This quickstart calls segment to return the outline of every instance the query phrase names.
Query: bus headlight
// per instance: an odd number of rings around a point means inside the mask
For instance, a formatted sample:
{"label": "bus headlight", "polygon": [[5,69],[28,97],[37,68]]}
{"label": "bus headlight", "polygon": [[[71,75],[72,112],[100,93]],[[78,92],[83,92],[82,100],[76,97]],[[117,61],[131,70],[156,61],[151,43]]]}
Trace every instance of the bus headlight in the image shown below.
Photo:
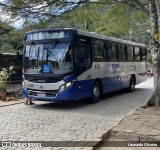
{"label": "bus headlight", "polygon": [[71,86],[72,82],[68,82],[64,84],[65,85],[60,86],[59,91],[60,92]]}

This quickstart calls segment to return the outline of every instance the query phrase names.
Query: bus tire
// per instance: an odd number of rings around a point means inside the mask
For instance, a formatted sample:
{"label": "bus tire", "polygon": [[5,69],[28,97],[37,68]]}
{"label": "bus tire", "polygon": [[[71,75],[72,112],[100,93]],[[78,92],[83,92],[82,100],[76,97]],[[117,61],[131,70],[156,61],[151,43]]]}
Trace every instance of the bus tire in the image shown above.
{"label": "bus tire", "polygon": [[91,102],[94,103],[100,102],[99,101],[100,97],[101,99],[102,92],[101,87],[99,82],[95,82],[92,90]]}
{"label": "bus tire", "polygon": [[135,91],[135,80],[134,76],[131,76],[129,84],[129,88],[128,89],[127,88],[128,92],[132,92]]}

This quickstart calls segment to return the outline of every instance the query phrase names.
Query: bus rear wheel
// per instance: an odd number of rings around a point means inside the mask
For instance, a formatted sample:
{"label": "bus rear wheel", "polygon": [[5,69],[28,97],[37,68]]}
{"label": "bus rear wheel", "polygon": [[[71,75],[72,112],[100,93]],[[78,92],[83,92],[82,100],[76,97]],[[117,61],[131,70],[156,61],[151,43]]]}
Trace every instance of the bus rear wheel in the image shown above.
{"label": "bus rear wheel", "polygon": [[95,82],[92,90],[91,102],[93,103],[97,103],[101,97],[102,93],[101,87],[99,82]]}
{"label": "bus rear wheel", "polygon": [[132,75],[130,79],[128,91],[131,92],[133,92],[135,89],[135,79]]}

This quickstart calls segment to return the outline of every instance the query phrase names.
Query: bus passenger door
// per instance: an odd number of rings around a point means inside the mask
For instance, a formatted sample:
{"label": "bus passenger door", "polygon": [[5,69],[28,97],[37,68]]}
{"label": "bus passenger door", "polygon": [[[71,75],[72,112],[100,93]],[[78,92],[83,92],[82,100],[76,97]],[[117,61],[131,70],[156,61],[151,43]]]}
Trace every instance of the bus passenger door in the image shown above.
{"label": "bus passenger door", "polygon": [[92,83],[92,79],[91,81],[92,77],[91,64],[91,55],[90,46],[86,45],[80,45],[79,49],[75,49],[75,56],[76,54],[75,59],[75,64],[76,62],[75,68],[77,79],[77,84],[79,88],[80,86],[79,91],[79,93],[83,94],[83,96],[84,94],[86,98],[87,97],[91,95]]}
{"label": "bus passenger door", "polygon": [[75,57],[76,69],[76,73],[77,75],[84,74],[84,75],[89,73],[85,73],[91,66],[91,55],[90,46],[88,45],[84,45],[84,44],[82,45],[77,45],[75,48]]}

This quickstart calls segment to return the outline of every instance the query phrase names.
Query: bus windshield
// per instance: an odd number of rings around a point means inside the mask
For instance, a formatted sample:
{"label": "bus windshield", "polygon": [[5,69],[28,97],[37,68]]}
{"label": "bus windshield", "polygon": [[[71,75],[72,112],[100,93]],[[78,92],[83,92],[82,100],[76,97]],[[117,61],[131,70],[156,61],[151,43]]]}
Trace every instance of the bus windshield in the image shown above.
{"label": "bus windshield", "polygon": [[24,69],[25,73],[33,74],[38,73],[44,73],[63,74],[68,73],[72,71],[73,69],[73,53],[69,43],[57,42],[54,43],[40,44],[31,43],[33,44],[27,45],[25,46],[24,57]]}

